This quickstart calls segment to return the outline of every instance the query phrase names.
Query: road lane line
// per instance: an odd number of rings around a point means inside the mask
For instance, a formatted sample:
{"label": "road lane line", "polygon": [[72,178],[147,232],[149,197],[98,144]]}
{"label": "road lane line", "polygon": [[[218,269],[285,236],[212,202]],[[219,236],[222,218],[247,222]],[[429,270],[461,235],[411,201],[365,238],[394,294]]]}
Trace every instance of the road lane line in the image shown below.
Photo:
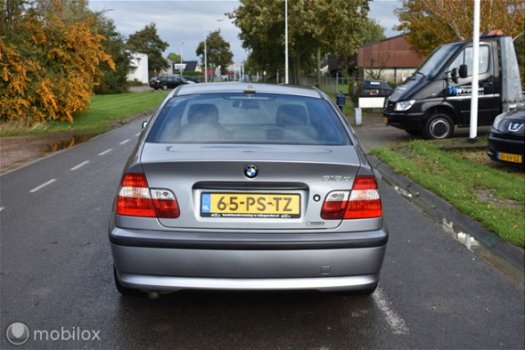
{"label": "road lane line", "polygon": [[381,288],[377,288],[373,295],[373,299],[377,306],[383,312],[385,319],[391,328],[393,334],[409,334],[409,329],[405,321],[388,305],[390,304],[382,289]]}
{"label": "road lane line", "polygon": [[129,142],[130,140],[131,139],[126,139],[122,141],[118,144],[123,145]]}
{"label": "road lane line", "polygon": [[47,186],[56,181],[56,179],[52,179],[36,187],[29,191],[30,193],[34,193],[34,192],[38,191],[44,187]]}
{"label": "road lane line", "polygon": [[4,207],[0,207],[0,212],[4,210],[6,208]]}
{"label": "road lane line", "polygon": [[85,160],[87,161],[84,161],[70,169],[70,171],[74,171],[89,163],[89,161]]}
{"label": "road lane line", "polygon": [[112,148],[111,148],[109,149],[108,149],[98,154],[100,156],[102,156],[112,151]]}
{"label": "road lane line", "polygon": [[140,136],[141,132],[139,132],[135,134],[136,137]]}

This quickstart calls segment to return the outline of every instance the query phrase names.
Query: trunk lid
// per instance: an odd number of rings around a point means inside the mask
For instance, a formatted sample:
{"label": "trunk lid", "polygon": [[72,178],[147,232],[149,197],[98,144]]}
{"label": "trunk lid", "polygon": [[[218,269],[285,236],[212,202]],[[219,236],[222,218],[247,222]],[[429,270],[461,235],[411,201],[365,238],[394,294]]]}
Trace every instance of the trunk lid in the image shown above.
{"label": "trunk lid", "polygon": [[[181,213],[178,219],[159,219],[160,223],[167,227],[183,229],[247,230],[283,230],[328,229],[337,227],[342,220],[324,220],[319,216],[326,196],[332,190],[350,190],[354,179],[360,167],[360,161],[354,146],[256,145],[224,144],[175,144],[145,143],[141,153],[141,163],[150,188],[164,188],[172,190],[177,198]],[[250,179],[245,173],[247,166],[254,166],[258,174]],[[229,213],[217,215],[217,207],[229,206]]]}

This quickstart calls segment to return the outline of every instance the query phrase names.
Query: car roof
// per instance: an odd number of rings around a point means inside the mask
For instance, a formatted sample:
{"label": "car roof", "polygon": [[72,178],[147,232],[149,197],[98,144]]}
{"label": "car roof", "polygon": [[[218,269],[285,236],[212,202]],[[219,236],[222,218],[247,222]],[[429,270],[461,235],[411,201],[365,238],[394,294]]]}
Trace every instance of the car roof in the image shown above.
{"label": "car roof", "polygon": [[248,90],[252,90],[256,93],[276,94],[281,95],[293,95],[317,98],[322,98],[322,94],[317,89],[305,87],[286,85],[264,84],[233,82],[221,82],[217,83],[210,83],[186,85],[181,86],[173,92],[173,96],[180,96],[196,94],[221,93],[242,93]]}

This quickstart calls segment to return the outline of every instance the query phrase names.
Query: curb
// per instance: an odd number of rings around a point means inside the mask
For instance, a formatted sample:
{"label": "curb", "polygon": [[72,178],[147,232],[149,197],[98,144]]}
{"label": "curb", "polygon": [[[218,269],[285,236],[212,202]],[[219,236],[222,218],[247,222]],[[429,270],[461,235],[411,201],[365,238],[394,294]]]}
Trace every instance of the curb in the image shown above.
{"label": "curb", "polygon": [[441,225],[443,230],[489,264],[494,267],[517,284],[524,290],[525,276],[525,269],[524,265],[525,257],[525,251],[502,239],[468,216],[462,213],[446,201],[404,176],[398,174],[374,156],[367,155],[371,164],[382,180],[397,192],[420,208],[426,215]]}

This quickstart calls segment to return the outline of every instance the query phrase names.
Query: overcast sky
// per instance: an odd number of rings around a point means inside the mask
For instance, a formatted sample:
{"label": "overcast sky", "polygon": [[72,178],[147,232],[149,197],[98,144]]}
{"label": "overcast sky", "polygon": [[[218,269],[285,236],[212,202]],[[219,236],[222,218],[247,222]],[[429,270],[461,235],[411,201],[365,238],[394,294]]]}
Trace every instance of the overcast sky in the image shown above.
{"label": "overcast sky", "polygon": [[[246,57],[246,51],[241,47],[241,42],[238,38],[239,30],[231,22],[225,14],[234,10],[239,6],[239,2],[235,0],[228,1],[176,0],[167,1],[103,0],[90,0],[89,7],[96,11],[106,11],[106,16],[114,20],[118,31],[126,37],[142,29],[150,23],[155,23],[160,37],[170,45],[166,51],[165,56],[170,52],[182,53],[184,60],[196,60],[195,51],[199,42],[203,40],[208,32],[220,29],[222,37],[230,43],[235,63],[241,63]],[[385,29],[385,35],[388,37],[399,34],[392,29],[399,21],[393,12],[395,8],[400,7],[401,1],[389,0],[375,0],[370,3],[371,10],[369,16],[377,20]]]}

